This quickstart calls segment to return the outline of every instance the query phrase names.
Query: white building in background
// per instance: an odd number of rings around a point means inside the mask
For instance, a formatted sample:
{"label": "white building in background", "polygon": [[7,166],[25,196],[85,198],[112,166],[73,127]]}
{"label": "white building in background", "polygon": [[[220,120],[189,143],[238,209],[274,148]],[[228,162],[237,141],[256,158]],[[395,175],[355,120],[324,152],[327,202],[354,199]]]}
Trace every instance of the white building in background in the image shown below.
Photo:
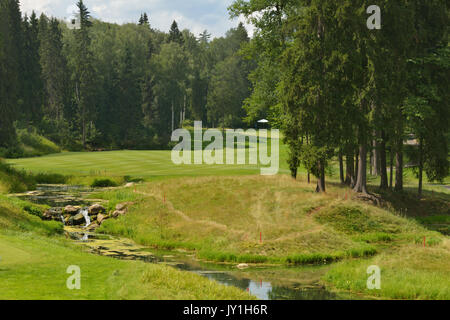
{"label": "white building in background", "polygon": [[72,16],[67,19],[66,17],[65,19],[66,23],[69,29],[74,30],[80,29],[81,27],[81,20],[79,14],[73,14]]}

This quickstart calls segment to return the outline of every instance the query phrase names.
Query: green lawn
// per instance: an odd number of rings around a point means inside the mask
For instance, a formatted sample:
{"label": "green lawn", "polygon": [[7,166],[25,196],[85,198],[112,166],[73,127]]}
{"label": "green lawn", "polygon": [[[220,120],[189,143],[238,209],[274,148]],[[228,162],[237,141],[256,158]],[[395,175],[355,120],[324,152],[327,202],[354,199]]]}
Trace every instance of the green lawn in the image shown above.
{"label": "green lawn", "polygon": [[[230,175],[240,175],[259,174],[260,170],[258,166],[252,165],[176,165],[172,163],[171,156],[171,151],[112,151],[110,152],[97,152],[89,153],[85,152],[75,153],[67,153],[55,154],[36,158],[16,159],[7,161],[18,169],[22,169],[36,173],[40,172],[53,173],[57,173],[66,175],[97,176],[128,176],[142,178],[147,180],[160,177],[187,176]],[[286,167],[284,159],[285,155],[284,147],[281,147],[281,155],[282,173],[287,173]]]}
{"label": "green lawn", "polygon": [[[236,288],[223,286],[191,273],[178,271],[168,266],[148,264],[136,261],[124,261],[91,254],[67,240],[61,235],[62,225],[55,222],[45,222],[21,211],[19,206],[2,195],[0,201],[0,300],[7,299],[35,299],[39,300],[52,299],[151,299],[253,299],[250,295]],[[67,268],[73,265],[80,267],[81,271],[81,290],[68,290],[66,283],[68,277]]]}

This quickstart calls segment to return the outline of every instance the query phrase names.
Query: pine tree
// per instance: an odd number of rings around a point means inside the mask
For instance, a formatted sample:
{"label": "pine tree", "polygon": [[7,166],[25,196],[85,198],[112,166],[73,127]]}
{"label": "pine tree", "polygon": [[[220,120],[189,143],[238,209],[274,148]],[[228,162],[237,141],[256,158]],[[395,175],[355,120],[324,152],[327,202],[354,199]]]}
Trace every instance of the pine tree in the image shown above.
{"label": "pine tree", "polygon": [[14,0],[0,0],[0,147],[9,148],[16,146],[16,135],[14,126],[14,122],[17,118],[19,111],[17,107],[20,103],[20,99],[21,90],[19,74],[20,74],[20,65],[22,61],[22,42],[23,36],[21,15],[18,1]]}
{"label": "pine tree", "polygon": [[23,23],[24,33],[23,58],[21,75],[23,75],[22,80],[22,93],[23,103],[20,117],[22,121],[25,121],[28,126],[38,125],[42,117],[43,90],[42,73],[40,61],[39,21],[36,16],[35,12],[33,11],[29,19],[25,16]]}
{"label": "pine tree", "polygon": [[74,93],[77,106],[77,116],[81,132],[81,136],[83,147],[86,148],[89,131],[92,127],[96,112],[95,105],[96,107],[95,94],[96,89],[95,84],[95,72],[92,60],[92,53],[90,49],[91,40],[89,30],[92,25],[89,12],[82,0],[80,0],[77,4],[80,20],[80,29],[75,31],[76,48],[75,67],[73,78],[75,84]]}
{"label": "pine tree", "polygon": [[174,20],[172,24],[169,33],[168,43],[172,42],[179,43],[177,44],[183,45],[184,41],[183,36],[178,27],[178,25],[176,21]]}
{"label": "pine tree", "polygon": [[67,65],[66,58],[63,53],[63,48],[62,35],[58,20],[53,18],[49,21],[45,15],[41,15],[40,20],[40,60],[42,68],[42,77],[44,81],[45,95],[45,104],[44,113],[49,119],[53,119],[60,123],[64,117],[64,111],[65,107],[68,103],[68,88]]}

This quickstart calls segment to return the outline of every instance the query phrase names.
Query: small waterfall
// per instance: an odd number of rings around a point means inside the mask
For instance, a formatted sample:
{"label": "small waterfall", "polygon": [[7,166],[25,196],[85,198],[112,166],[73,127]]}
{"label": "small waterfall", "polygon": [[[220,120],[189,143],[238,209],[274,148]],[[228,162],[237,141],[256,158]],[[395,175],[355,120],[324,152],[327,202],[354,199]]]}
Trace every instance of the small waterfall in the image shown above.
{"label": "small waterfall", "polygon": [[62,214],[60,217],[64,226],[66,225],[65,222],[64,216]]}
{"label": "small waterfall", "polygon": [[83,209],[81,212],[84,218],[85,218],[86,224],[85,228],[89,227],[91,223],[90,216],[89,218],[89,213],[88,209]]}

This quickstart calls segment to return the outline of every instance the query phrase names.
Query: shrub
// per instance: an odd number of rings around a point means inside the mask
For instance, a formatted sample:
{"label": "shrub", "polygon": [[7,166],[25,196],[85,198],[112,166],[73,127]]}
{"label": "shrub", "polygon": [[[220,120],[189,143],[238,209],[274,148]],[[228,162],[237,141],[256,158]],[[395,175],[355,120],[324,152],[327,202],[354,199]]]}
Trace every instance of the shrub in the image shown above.
{"label": "shrub", "polygon": [[61,150],[56,144],[44,137],[39,135],[34,131],[29,132],[28,130],[22,129],[18,131],[18,135],[19,141],[23,146],[24,151],[23,156],[28,157],[36,156],[40,156],[48,154],[57,153],[61,152]]}
{"label": "shrub", "polygon": [[118,185],[117,183],[109,179],[95,179],[93,183],[92,182],[91,187],[96,188],[114,187],[117,187]]}

